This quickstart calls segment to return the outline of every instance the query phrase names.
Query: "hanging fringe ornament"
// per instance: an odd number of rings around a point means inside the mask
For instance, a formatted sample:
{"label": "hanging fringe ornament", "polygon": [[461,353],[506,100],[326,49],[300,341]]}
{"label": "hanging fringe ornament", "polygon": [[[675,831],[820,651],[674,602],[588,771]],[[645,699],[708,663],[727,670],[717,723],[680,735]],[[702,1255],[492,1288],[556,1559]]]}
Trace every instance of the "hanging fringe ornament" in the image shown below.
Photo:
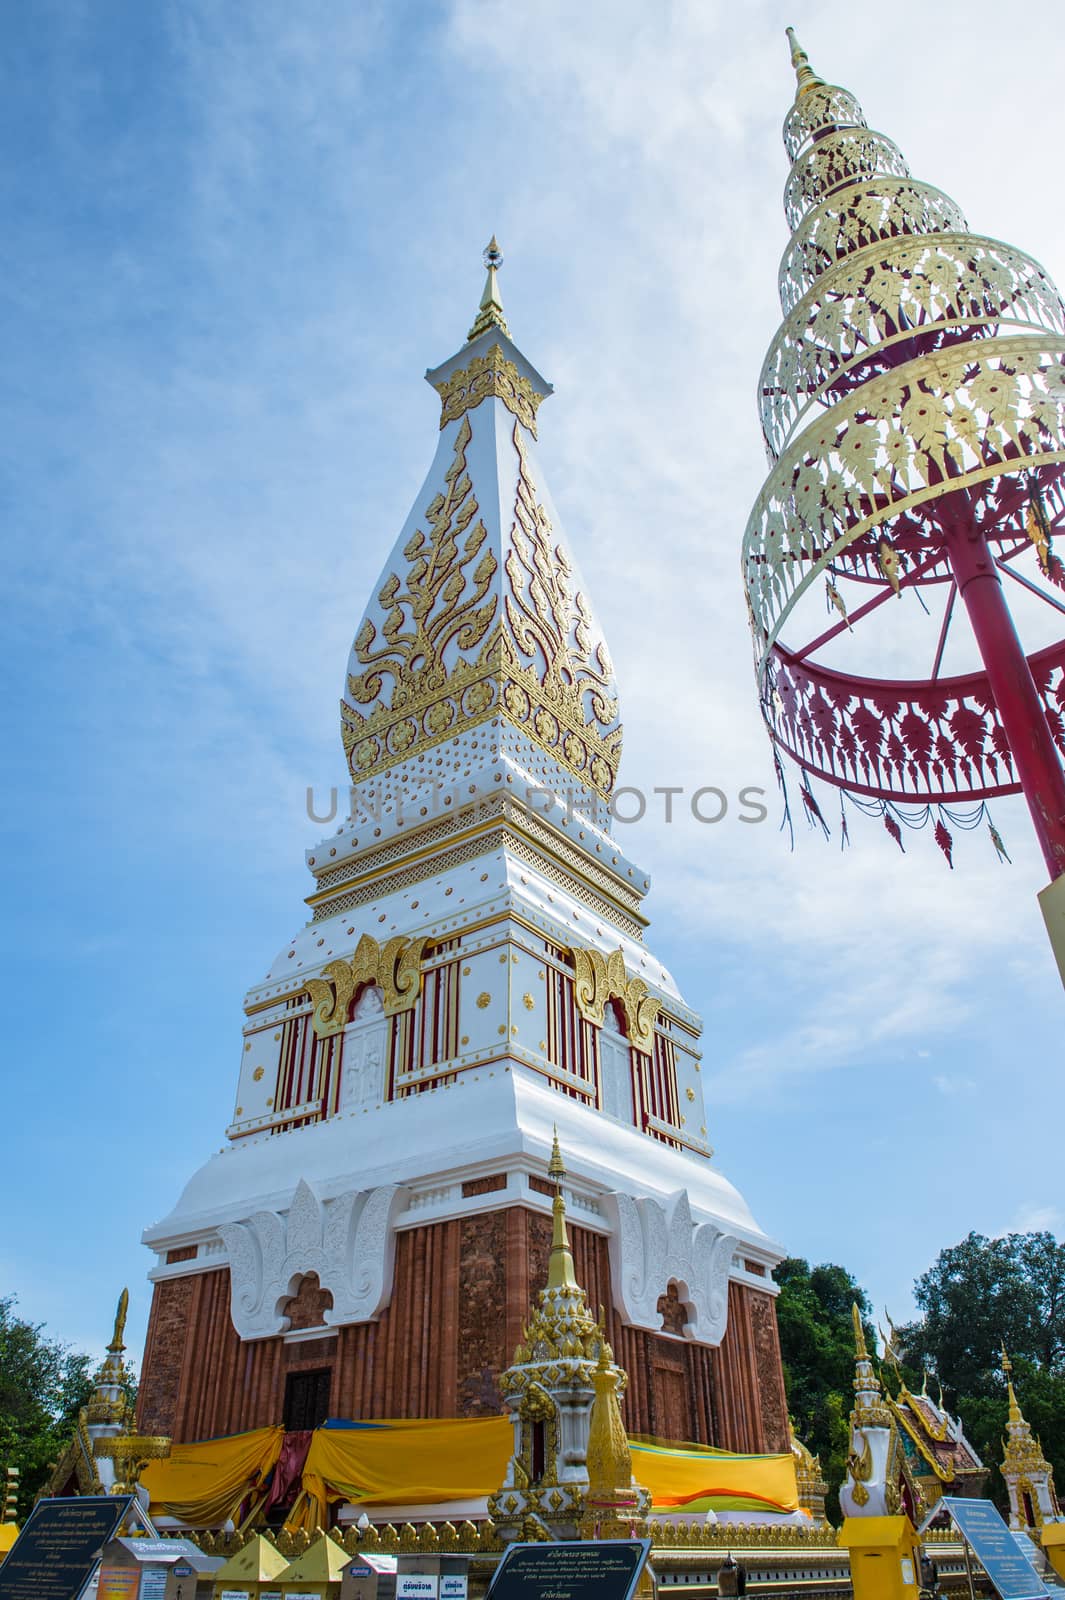
{"label": "hanging fringe ornament", "polygon": [[807,813],[808,819],[812,825],[816,824],[820,826],[826,839],[830,838],[830,830],[823,816],[816,800],[809,788],[805,785],[800,785],[800,791]]}
{"label": "hanging fringe ornament", "polygon": [[826,574],[826,600],[829,607],[835,608],[850,632],[854,632],[850,621],[846,604],[832,577]]}
{"label": "hanging fringe ornament", "polygon": [[949,867],[953,870],[952,852],[953,846],[952,836],[943,823],[941,819],[937,819],[933,832],[934,839],[946,858]]}
{"label": "hanging fringe ornament", "polygon": [[902,559],[897,549],[887,538],[882,536],[878,542],[878,565],[880,573],[890,585],[897,597],[900,593],[900,574],[902,570]]}
{"label": "hanging fringe ornament", "polygon": [[885,829],[893,839],[903,853],[905,852],[900,825],[891,814],[885,811],[883,817]]}
{"label": "hanging fringe ornament", "polygon": [[778,832],[783,831],[786,824],[789,832],[790,847],[793,852],[795,847],[794,828],[790,810],[790,804],[784,770],[779,755],[774,746],[773,754],[775,773],[783,799],[783,814]]}
{"label": "hanging fringe ornament", "polygon": [[1028,482],[1031,496],[1025,522],[1025,531],[1036,552],[1039,567],[1044,576],[1050,576],[1050,566],[1052,558],[1052,537],[1050,525],[1037,481],[1033,477],[1029,477]]}
{"label": "hanging fringe ornament", "polygon": [[997,829],[988,816],[987,823],[990,837],[997,854],[998,860],[1012,864],[1011,859],[1008,854],[1001,836]]}
{"label": "hanging fringe ornament", "polygon": [[840,828],[841,826],[841,852],[850,844],[848,824],[844,804],[843,793],[841,790]]}

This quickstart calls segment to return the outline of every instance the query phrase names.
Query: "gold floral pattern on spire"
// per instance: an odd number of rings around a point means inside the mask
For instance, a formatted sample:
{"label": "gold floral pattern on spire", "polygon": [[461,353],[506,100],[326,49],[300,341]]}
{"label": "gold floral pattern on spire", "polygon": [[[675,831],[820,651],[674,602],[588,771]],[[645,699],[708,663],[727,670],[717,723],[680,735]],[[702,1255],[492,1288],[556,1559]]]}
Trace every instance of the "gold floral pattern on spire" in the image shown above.
{"label": "gold floral pattern on spire", "polygon": [[468,415],[457,431],[444,489],[426,507],[427,532],[417,528],[402,549],[403,563],[387,574],[376,597],[379,612],[364,619],[353,642],[353,664],[341,710],[343,741],[353,779],[357,784],[495,715],[523,729],[565,769],[605,798],[613,789],[623,741],[610,658],[533,480],[528,450],[517,421],[512,434],[518,469],[510,531],[501,537],[502,573],[482,516],[466,458],[473,435]]}

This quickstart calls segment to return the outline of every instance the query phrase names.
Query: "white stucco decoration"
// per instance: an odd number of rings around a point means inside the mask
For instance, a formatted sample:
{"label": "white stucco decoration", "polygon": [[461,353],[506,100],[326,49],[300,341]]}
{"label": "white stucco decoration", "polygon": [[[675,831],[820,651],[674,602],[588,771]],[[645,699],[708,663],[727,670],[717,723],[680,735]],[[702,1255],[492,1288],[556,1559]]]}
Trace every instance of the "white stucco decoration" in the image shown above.
{"label": "white stucco decoration", "polygon": [[384,1065],[387,1048],[387,1028],[380,988],[371,983],[363,991],[354,1009],[354,1014],[344,1033],[339,1109],[344,1112],[373,1108],[384,1100]]}
{"label": "white stucco decoration", "polygon": [[346,1192],[322,1204],[304,1179],[299,1180],[287,1214],[262,1209],[243,1221],[223,1224],[219,1229],[228,1253],[231,1279],[231,1319],[241,1339],[263,1338],[285,1332],[290,1324],[282,1309],[306,1274],[316,1272],[322,1288],[331,1291],[334,1306],[324,1314],[326,1325],[335,1326],[370,1320],[387,1304],[391,1291],[394,1244],[393,1222],[401,1190],[396,1185]]}
{"label": "white stucco decoration", "polygon": [[727,1328],[729,1270],[738,1239],[709,1221],[694,1224],[686,1190],[680,1190],[663,1202],[647,1197],[635,1198],[618,1190],[603,1199],[602,1208],[613,1224],[610,1243],[611,1271],[617,1308],[628,1323],[660,1332],[663,1319],[657,1303],[673,1279],[688,1313],[684,1336],[703,1344],[718,1345]]}

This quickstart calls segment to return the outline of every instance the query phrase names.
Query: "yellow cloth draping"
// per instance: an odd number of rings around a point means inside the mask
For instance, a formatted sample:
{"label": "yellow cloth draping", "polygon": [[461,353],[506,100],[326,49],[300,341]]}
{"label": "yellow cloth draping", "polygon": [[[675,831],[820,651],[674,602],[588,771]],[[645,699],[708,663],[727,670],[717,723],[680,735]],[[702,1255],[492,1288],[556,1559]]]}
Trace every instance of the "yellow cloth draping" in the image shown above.
{"label": "yellow cloth draping", "polygon": [[311,1527],[324,1523],[327,1501],[341,1498],[356,1504],[422,1504],[484,1498],[501,1486],[513,1445],[513,1428],[506,1416],[470,1419],[382,1420],[379,1424],[356,1428],[316,1429],[303,1470],[302,1486],[310,1501],[295,1518],[296,1525]]}
{"label": "yellow cloth draping", "polygon": [[[320,1428],[314,1431],[302,1475],[301,1493],[286,1526],[311,1530],[326,1523],[328,1503],[339,1499],[363,1506],[433,1504],[486,1498],[501,1486],[514,1441],[510,1420],[502,1416],[471,1419],[389,1419],[361,1427]],[[640,1436],[630,1437],[634,1479],[649,1488],[655,1508],[695,1512],[712,1509],[783,1514],[798,1508],[794,1461],[790,1455],[738,1455],[694,1445],[679,1446]],[[285,1434],[276,1427],[191,1444],[175,1445],[169,1458],[149,1464],[140,1475],[153,1509],[196,1526],[216,1526],[234,1516],[244,1498],[259,1491],[278,1460]]]}
{"label": "yellow cloth draping", "polygon": [[741,1455],[690,1444],[676,1445],[634,1435],[630,1440],[634,1480],[650,1489],[654,1508],[692,1511],[723,1510],[782,1513],[796,1511],[798,1504],[794,1458],[790,1455]]}
{"label": "yellow cloth draping", "polygon": [[245,1496],[259,1488],[278,1460],[285,1434],[281,1427],[272,1427],[200,1442],[174,1445],[168,1458],[148,1464],[139,1479],[150,1495],[151,1511],[175,1517],[189,1524],[203,1527],[217,1525],[234,1516]]}
{"label": "yellow cloth draping", "polygon": [[[512,1448],[513,1432],[506,1417],[478,1419],[390,1420],[367,1428],[315,1430],[304,1468],[301,1497],[287,1525],[311,1529],[325,1523],[328,1503],[338,1499],[361,1505],[433,1504],[486,1497],[500,1488]],[[650,1490],[656,1509],[731,1510],[780,1514],[798,1509],[794,1461],[790,1455],[739,1455],[694,1445],[678,1446],[643,1437],[630,1438],[634,1478]]]}

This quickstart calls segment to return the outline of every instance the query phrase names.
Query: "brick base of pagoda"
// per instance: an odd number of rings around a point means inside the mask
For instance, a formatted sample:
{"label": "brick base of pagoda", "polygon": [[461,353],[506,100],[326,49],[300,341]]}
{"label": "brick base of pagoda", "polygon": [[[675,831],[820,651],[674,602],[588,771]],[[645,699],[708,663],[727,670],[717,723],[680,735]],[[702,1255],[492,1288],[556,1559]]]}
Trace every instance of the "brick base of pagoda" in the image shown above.
{"label": "brick base of pagoda", "polygon": [[[139,1393],[138,1427],[182,1442],[271,1425],[306,1426],[309,1418],[285,1414],[296,1397],[317,1390],[322,1415],[352,1419],[486,1415],[500,1412],[497,1377],[509,1363],[534,1299],[546,1282],[551,1218],[517,1207],[400,1231],[397,1236],[391,1302],[376,1321],[329,1329],[321,1318],[329,1302],[310,1274],[287,1309],[293,1326],[287,1335],[242,1342],[230,1321],[228,1268],[165,1279],[155,1287]],[[678,1336],[625,1326],[613,1308],[607,1239],[575,1224],[570,1232],[577,1275],[593,1308],[604,1308],[607,1337],[629,1380],[622,1407],[628,1431],[747,1452],[788,1451],[787,1415],[773,1296],[731,1283],[728,1329],[720,1347],[712,1349]]]}

